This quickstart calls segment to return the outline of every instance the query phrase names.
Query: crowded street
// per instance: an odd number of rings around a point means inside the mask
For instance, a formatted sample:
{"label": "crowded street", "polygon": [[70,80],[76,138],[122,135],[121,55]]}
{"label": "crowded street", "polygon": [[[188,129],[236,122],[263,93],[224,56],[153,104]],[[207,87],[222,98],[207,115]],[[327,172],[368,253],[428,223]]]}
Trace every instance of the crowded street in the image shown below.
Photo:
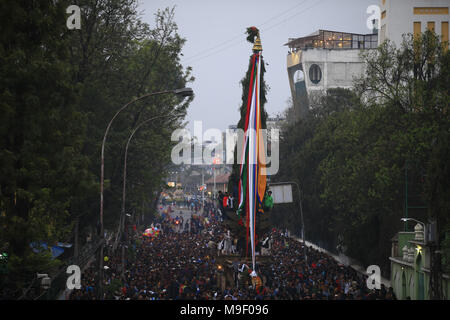
{"label": "crowded street", "polygon": [[[258,266],[256,272],[266,281],[260,285],[254,285],[247,274],[251,271],[245,263],[238,263],[233,266],[237,277],[235,285],[221,289],[217,279],[222,266],[218,264],[217,259],[220,254],[218,246],[228,230],[223,229],[211,210],[203,215],[187,209],[168,206],[160,209],[161,217],[153,223],[161,227],[160,233],[154,237],[144,237],[136,232],[131,249],[136,253],[126,263],[123,286],[117,286],[115,291],[105,293],[105,299],[120,300],[308,300],[358,300],[395,299],[391,288],[386,288],[382,285],[380,290],[367,290],[366,277],[352,269],[336,262],[332,257],[311,248],[306,248],[306,262],[302,243],[287,236],[279,230],[274,229],[269,233],[271,244],[270,255],[274,261],[268,265]],[[69,299],[82,300],[96,299],[95,269],[95,263],[83,273],[82,290],[75,290]],[[120,283],[121,277],[120,264],[120,255],[111,254],[106,264],[105,284]]]}
{"label": "crowded street", "polygon": [[[284,319],[282,312],[303,316],[305,305],[313,305],[315,315],[344,303],[324,302],[326,309],[310,301],[399,301],[450,300],[450,57],[449,42],[450,0],[342,0],[226,1],[134,0],[32,1],[0,0],[2,36],[0,40],[0,133],[0,301],[16,301],[91,301],[113,307],[99,308],[103,319],[123,305],[143,305],[145,317],[155,317],[153,312],[162,311],[165,319],[230,318]],[[41,312],[59,314],[52,308]]]}

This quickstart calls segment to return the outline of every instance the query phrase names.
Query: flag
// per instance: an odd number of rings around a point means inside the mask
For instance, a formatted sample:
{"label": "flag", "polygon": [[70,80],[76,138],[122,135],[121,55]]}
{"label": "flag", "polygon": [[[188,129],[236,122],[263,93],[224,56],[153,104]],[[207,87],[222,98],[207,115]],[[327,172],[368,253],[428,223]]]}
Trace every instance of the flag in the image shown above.
{"label": "flag", "polygon": [[262,203],[266,187],[264,142],[261,129],[262,125],[260,101],[261,71],[261,51],[255,51],[251,60],[251,70],[247,108],[244,132],[245,131],[240,170],[238,214],[246,213],[246,226],[247,230],[246,237],[246,256],[248,253],[248,244],[250,239],[253,268],[255,268],[255,256],[256,234],[255,230],[256,220],[256,212],[262,213]]}

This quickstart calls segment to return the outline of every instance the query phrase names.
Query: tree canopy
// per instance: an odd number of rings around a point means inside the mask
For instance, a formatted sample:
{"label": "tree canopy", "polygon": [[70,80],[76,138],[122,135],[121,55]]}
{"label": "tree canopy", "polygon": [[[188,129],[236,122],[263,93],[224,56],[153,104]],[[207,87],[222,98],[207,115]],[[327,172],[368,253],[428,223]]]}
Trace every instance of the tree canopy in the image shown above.
{"label": "tree canopy", "polygon": [[[448,209],[448,162],[450,122],[449,115],[449,53],[433,32],[427,32],[418,37],[406,35],[400,48],[387,41],[374,50],[363,51],[362,58],[366,64],[366,71],[355,83],[354,89],[329,89],[321,99],[320,105],[309,111],[308,116],[283,128],[280,144],[280,171],[274,180],[283,181],[294,177],[302,187],[306,238],[334,251],[338,245],[348,255],[367,265],[379,264],[385,274],[389,273],[390,239],[399,231],[404,230],[404,224],[400,220],[406,213],[406,184],[408,184],[408,215],[421,221],[438,220],[440,240],[448,239],[448,231],[450,227]],[[274,209],[273,223],[300,230],[297,209],[282,206]],[[409,223],[409,231],[414,226]]]}
{"label": "tree canopy", "polygon": [[[0,131],[0,247],[10,255],[6,273],[1,279],[3,295],[17,298],[37,272],[50,273],[58,267],[58,262],[49,255],[38,255],[31,250],[30,243],[37,241],[46,242],[50,246],[58,241],[72,243],[74,239],[74,222],[79,216],[82,239],[94,230],[99,214],[100,147],[107,124],[120,107],[135,98],[148,93],[182,88],[192,81],[191,69],[181,65],[180,56],[185,39],[181,38],[174,20],[175,10],[168,8],[156,12],[154,28],[143,22],[137,11],[137,0],[82,0],[74,2],[81,8],[81,30],[69,30],[66,25],[67,9],[74,1],[7,1],[0,3],[0,23],[2,31],[0,38],[0,111],[2,115]],[[130,146],[128,157],[128,187],[127,208],[138,215],[151,215],[155,195],[159,190],[170,158],[171,132],[182,124],[192,97],[185,100],[173,95],[160,95],[138,102],[122,112],[113,124],[106,143],[105,158],[105,229],[112,230],[118,226],[120,210],[124,146],[133,128],[146,119],[171,112],[175,117],[158,120],[143,126],[136,134]]]}

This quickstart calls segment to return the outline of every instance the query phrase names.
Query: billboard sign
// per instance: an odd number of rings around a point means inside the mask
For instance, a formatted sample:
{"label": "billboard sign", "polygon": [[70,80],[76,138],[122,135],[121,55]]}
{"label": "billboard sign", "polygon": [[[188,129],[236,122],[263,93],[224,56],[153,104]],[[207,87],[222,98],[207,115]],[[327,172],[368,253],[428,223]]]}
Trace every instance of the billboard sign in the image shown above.
{"label": "billboard sign", "polygon": [[290,184],[286,184],[282,185],[270,185],[270,191],[272,191],[272,195],[274,202],[274,204],[289,203],[293,203],[292,189],[292,185]]}

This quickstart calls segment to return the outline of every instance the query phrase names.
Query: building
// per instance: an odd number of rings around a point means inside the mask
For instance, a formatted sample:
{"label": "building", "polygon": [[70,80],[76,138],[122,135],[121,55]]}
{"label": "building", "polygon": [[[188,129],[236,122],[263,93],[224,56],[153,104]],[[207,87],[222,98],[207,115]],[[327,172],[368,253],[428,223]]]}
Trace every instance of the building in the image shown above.
{"label": "building", "polygon": [[230,175],[230,173],[224,173],[226,174],[222,174],[216,175],[206,181],[205,183],[207,187],[207,194],[215,197],[215,196],[219,191],[226,192],[228,191],[228,182]]}
{"label": "building", "polygon": [[268,135],[271,129],[276,129],[281,130],[282,127],[286,121],[286,119],[281,117],[282,116],[276,115],[278,116],[267,118],[266,123],[268,133]]}
{"label": "building", "polygon": [[428,29],[433,31],[440,36],[443,42],[449,42],[449,0],[380,0],[380,31],[376,30],[371,34],[359,34],[325,30],[319,30],[309,35],[300,38],[290,39],[286,44],[289,48],[287,59],[287,68],[292,97],[297,117],[302,117],[308,109],[313,107],[317,104],[320,97],[327,89],[339,87],[346,88],[352,88],[354,77],[363,73],[364,65],[359,56],[360,51],[375,48],[387,39],[393,41],[398,48],[401,44],[405,33],[417,34]]}
{"label": "building", "polygon": [[287,68],[294,108],[297,117],[303,117],[307,110],[315,106],[319,98],[330,88],[352,88],[353,84],[353,79],[361,74],[364,69],[364,65],[359,56],[361,50],[377,48],[378,44],[378,36],[375,29],[374,33],[368,34],[359,34],[336,31],[324,30],[319,30],[309,35],[300,38],[290,39],[285,45],[289,47],[289,52],[287,58]]}
{"label": "building", "polygon": [[442,37],[442,41],[449,41],[449,23],[450,19],[449,12],[449,0],[381,0],[381,16],[379,44],[388,39],[394,42],[398,48],[403,40],[402,35],[407,33],[416,34],[424,31],[430,29]]}
{"label": "building", "polygon": [[[409,298],[412,300],[430,300],[430,292],[431,248],[425,241],[424,230],[420,224],[416,224],[414,232],[399,232],[392,240],[392,247],[390,260],[391,262],[391,285],[398,300],[403,300]],[[443,299],[448,300],[450,296],[450,276],[443,274],[440,281],[442,289]]]}

